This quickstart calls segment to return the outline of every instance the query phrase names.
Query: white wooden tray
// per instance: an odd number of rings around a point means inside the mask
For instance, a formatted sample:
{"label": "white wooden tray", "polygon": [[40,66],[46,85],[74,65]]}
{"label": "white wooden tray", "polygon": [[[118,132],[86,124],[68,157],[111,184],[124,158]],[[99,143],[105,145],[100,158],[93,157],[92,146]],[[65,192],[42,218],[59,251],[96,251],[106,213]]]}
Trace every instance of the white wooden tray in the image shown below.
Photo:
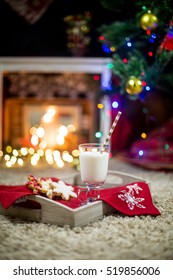
{"label": "white wooden tray", "polygon": [[[19,200],[7,209],[3,208],[0,204],[0,214],[31,221],[36,222],[48,223],[52,224],[56,224],[60,226],[68,225],[71,227],[75,227],[84,225],[99,219],[103,218],[103,216],[115,212],[113,208],[107,204],[101,201],[98,201],[81,206],[76,209],[72,209],[66,206],[42,196],[38,195],[30,195]],[[135,181],[146,181],[138,177],[125,173],[113,171],[109,170],[108,173],[107,179],[104,185],[104,188],[108,188],[112,187],[119,186],[131,183]],[[72,176],[62,179],[67,183],[78,186],[82,186],[81,178],[79,173]],[[27,205],[31,205],[28,207]]]}

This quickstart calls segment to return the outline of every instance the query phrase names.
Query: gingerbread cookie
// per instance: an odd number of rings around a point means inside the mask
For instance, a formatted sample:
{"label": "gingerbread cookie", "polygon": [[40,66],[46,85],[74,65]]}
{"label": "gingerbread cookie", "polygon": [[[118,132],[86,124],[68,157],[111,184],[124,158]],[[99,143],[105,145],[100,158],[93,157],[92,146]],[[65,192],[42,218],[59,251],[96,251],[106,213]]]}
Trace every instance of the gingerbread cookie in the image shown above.
{"label": "gingerbread cookie", "polygon": [[76,198],[77,198],[77,194],[74,192],[74,188],[70,185],[64,184],[66,183],[61,180],[60,180],[57,182],[52,181],[49,177],[48,179],[42,178],[36,179],[33,175],[29,175],[28,180],[29,178],[29,182],[26,183],[26,186],[31,189],[32,189],[34,194],[39,194],[37,193],[44,194],[49,198],[52,199],[55,197],[59,197],[65,200],[69,200],[71,197]]}
{"label": "gingerbread cookie", "polygon": [[61,180],[56,183],[57,182],[52,182],[52,186],[54,187],[53,190],[53,195],[56,196],[60,196],[65,200],[69,200],[71,196],[72,197],[76,198],[77,196],[75,192],[73,191],[74,189],[72,186],[68,185],[67,185],[62,181]]}

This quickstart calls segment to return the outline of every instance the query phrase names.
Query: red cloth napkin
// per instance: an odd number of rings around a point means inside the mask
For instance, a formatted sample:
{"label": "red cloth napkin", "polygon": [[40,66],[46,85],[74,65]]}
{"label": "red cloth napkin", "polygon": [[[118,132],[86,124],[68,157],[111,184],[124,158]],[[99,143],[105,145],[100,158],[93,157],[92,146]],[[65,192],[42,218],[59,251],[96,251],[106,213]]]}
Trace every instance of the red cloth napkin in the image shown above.
{"label": "red cloth napkin", "polygon": [[4,208],[7,208],[13,204],[16,200],[25,196],[30,195],[32,194],[32,190],[28,189],[25,185],[11,186],[0,185],[0,202]]}
{"label": "red cloth napkin", "polygon": [[120,212],[129,216],[140,215],[160,215],[160,211],[157,209],[153,203],[151,195],[148,184],[144,182],[135,182],[133,183],[127,184],[127,185],[107,190],[102,190],[101,193],[101,200],[102,200],[107,203]]}
{"label": "red cloth napkin", "polygon": [[[116,210],[124,214],[129,216],[142,215],[160,215],[160,211],[154,206],[148,184],[144,182],[134,182],[123,186],[106,189],[100,189],[100,200],[104,201],[110,205]],[[12,186],[8,186],[0,185],[0,202],[4,208],[7,208],[14,203],[17,199],[33,194],[32,190],[25,185]],[[65,205],[73,209],[80,207],[81,201],[81,197],[76,198],[72,198],[68,201],[61,199],[56,200],[57,202]],[[77,186],[73,186],[76,193],[78,193],[79,188]],[[58,181],[58,179],[53,178],[52,180]],[[80,196],[84,195],[81,192]]]}

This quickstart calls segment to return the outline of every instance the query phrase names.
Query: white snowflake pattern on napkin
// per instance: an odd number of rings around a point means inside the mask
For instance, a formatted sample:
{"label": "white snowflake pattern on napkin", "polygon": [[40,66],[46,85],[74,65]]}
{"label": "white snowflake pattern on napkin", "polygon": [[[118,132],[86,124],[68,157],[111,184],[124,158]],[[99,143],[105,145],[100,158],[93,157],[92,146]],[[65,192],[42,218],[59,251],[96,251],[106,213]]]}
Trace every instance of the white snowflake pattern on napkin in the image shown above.
{"label": "white snowflake pattern on napkin", "polygon": [[139,191],[143,189],[141,188],[136,184],[138,183],[136,183],[133,185],[126,186],[126,187],[128,191],[124,190],[121,191],[122,194],[117,195],[119,196],[117,197],[121,199],[121,200],[126,202],[130,210],[133,210],[135,206],[139,208],[146,208],[145,206],[140,203],[141,202],[145,200],[144,198],[138,198],[140,197],[136,198],[134,193],[139,194]]}

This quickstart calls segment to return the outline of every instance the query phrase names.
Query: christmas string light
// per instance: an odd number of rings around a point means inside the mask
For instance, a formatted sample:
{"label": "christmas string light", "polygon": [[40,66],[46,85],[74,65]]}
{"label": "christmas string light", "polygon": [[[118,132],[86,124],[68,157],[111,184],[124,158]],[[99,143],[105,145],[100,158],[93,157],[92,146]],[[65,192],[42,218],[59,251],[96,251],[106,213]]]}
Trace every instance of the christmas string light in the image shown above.
{"label": "christmas string light", "polygon": [[[45,163],[51,165],[55,165],[59,168],[64,167],[66,163],[75,166],[80,163],[79,162],[77,157],[80,155],[76,151],[72,150],[71,155],[69,151],[63,150],[63,145],[59,151],[55,148],[48,148],[46,141],[43,140],[45,133],[41,127],[37,128],[33,126],[30,130],[31,136],[31,143],[32,147],[22,147],[18,149],[14,148],[11,145],[7,145],[4,152],[0,150],[0,162],[4,164],[9,168],[17,165],[21,166],[25,164],[31,164],[32,166],[36,166]],[[65,126],[61,125],[58,130],[59,135],[63,140],[60,144],[64,144],[64,137],[66,137],[68,133],[73,132],[74,128],[72,130],[72,125]],[[35,136],[37,141],[35,143],[33,140],[33,136]]]}
{"label": "christmas string light", "polygon": [[114,108],[118,108],[119,105],[117,101],[113,101],[115,102],[112,102],[112,107]]}

